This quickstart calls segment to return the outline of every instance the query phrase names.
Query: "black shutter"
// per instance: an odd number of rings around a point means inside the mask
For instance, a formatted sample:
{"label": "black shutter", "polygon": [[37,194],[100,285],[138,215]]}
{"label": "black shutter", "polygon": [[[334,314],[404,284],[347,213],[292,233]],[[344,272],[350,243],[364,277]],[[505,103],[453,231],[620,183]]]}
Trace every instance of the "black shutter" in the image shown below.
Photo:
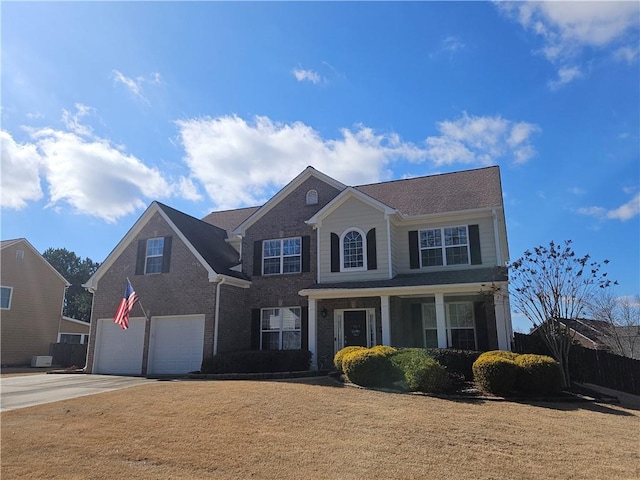
{"label": "black shutter", "polygon": [[411,269],[416,269],[420,268],[420,260],[418,244],[418,231],[408,231],[409,251],[409,260]]}
{"label": "black shutter", "polygon": [[474,308],[475,326],[477,338],[477,349],[480,351],[485,351],[489,350],[488,328],[485,302],[474,302]]}
{"label": "black shutter", "polygon": [[251,330],[251,350],[260,350],[261,335],[260,322],[261,309],[252,309]]}
{"label": "black shutter", "polygon": [[168,273],[170,269],[170,262],[172,242],[172,236],[168,236],[164,237],[163,252],[162,269],[162,273]]}
{"label": "black shutter", "polygon": [[302,272],[310,272],[310,236],[302,236]]}
{"label": "black shutter", "polygon": [[139,240],[138,243],[135,275],[142,275],[146,272],[144,272],[146,257],[146,240]]}
{"label": "black shutter", "polygon": [[469,236],[471,259],[471,264],[476,265],[482,264],[481,252],[479,234],[479,225],[468,225]]}
{"label": "black shutter", "polygon": [[308,307],[302,307],[301,310],[301,350],[308,350],[309,346],[308,337]]}
{"label": "black shutter", "polygon": [[340,244],[339,237],[336,233],[331,233],[331,272],[340,272]]}
{"label": "black shutter", "polygon": [[253,276],[260,276],[262,273],[262,241],[254,241],[253,262]]}
{"label": "black shutter", "polygon": [[376,229],[372,227],[369,231],[366,236],[367,246],[367,270],[377,270],[377,259],[376,236]]}

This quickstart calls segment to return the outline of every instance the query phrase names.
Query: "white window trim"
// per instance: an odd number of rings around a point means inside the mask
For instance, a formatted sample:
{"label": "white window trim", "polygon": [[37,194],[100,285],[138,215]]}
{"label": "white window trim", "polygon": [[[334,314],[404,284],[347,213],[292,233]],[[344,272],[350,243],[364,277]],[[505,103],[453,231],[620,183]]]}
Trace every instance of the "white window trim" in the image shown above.
{"label": "white window trim", "polygon": [[81,338],[80,344],[85,344],[85,343],[88,339],[88,334],[77,333],[71,332],[59,332],[58,335],[57,339],[57,343],[61,343],[61,336],[64,335],[79,335]]}
{"label": "white window trim", "polygon": [[[145,253],[145,259],[144,274],[147,275],[159,274],[162,273],[163,268],[162,264],[159,272],[147,272],[148,259],[151,258],[163,257],[164,251],[164,237],[154,237],[146,240]],[[149,247],[149,242],[155,240],[161,240],[162,240],[163,251],[159,254],[149,255],[148,251]]]}
{"label": "white window trim", "polygon": [[[360,229],[356,227],[350,227],[344,231],[340,237],[339,247],[340,249],[340,272],[349,272],[366,271],[368,266],[367,263],[367,241],[365,233]],[[355,231],[360,234],[362,239],[363,253],[363,267],[344,267],[344,239],[347,234],[351,232],[351,231]]]}
{"label": "white window trim", "polygon": [[[420,268],[439,268],[445,266],[471,265],[471,259],[470,242],[468,225],[454,225],[450,226],[429,228],[425,228],[418,230],[418,244]],[[466,246],[467,252],[467,263],[458,263],[450,265],[447,264],[446,253],[447,248],[461,247],[466,245],[457,245],[445,246],[445,237],[444,230],[450,228],[465,228],[467,240]],[[421,232],[431,231],[429,230],[440,230],[441,234],[442,245],[439,247],[427,248],[423,249],[420,242]],[[423,265],[423,250],[435,250],[439,248],[440,249],[442,258],[442,265],[426,266]]]}
{"label": "white window trim", "polygon": [[[282,350],[283,344],[283,332],[300,332],[300,343],[302,349],[302,307],[298,306],[284,306],[280,307],[266,307],[260,309],[260,350],[263,350],[263,333],[267,332],[268,333],[279,332],[279,346],[278,350]],[[280,324],[278,330],[272,329],[263,330],[262,318],[263,320],[263,311],[268,310],[276,310],[276,309],[280,310]],[[283,310],[288,309],[292,310],[297,309],[299,313],[300,323],[300,329],[288,330],[283,330]]]}
{"label": "white window trim", "polygon": [[471,316],[473,325],[474,341],[474,347],[476,351],[477,349],[478,340],[477,336],[476,323],[475,313],[474,309],[473,302],[467,301],[459,301],[455,302],[445,302],[446,314],[446,322],[447,342],[448,348],[453,348],[452,336],[451,334],[452,330],[472,330],[468,327],[452,327],[450,320],[450,309],[451,305],[457,305],[464,304],[470,306]]}
{"label": "white window trim", "polygon": [[[298,274],[302,272],[302,258],[303,254],[302,249],[302,239],[301,235],[296,237],[291,237],[262,240],[261,272],[263,276],[283,275]],[[279,272],[275,273],[265,273],[264,269],[265,263],[265,256],[264,248],[265,242],[269,242],[272,241],[280,241],[280,253],[279,257],[280,261],[280,265]],[[300,253],[293,255],[285,255],[283,245],[285,240],[290,240],[293,239],[298,239],[300,243]],[[292,272],[284,272],[284,258],[290,258],[293,257],[300,257],[300,267],[298,271]],[[267,258],[279,258],[274,256],[272,257],[266,257]]]}
{"label": "white window trim", "polygon": [[11,310],[11,306],[13,295],[13,287],[5,286],[1,286],[1,288],[10,290],[9,291],[9,298],[8,305],[5,309],[5,307],[1,307],[0,309],[3,310]]}
{"label": "white window trim", "polygon": [[318,191],[315,189],[310,189],[306,194],[305,202],[306,200],[306,205],[317,205],[318,203],[319,198]]}

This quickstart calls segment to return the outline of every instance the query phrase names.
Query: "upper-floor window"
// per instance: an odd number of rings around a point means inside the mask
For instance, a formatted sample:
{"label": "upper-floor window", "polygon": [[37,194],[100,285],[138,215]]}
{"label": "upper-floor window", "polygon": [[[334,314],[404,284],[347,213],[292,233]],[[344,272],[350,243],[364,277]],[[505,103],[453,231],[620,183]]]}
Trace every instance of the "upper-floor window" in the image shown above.
{"label": "upper-floor window", "polygon": [[12,287],[6,287],[2,286],[4,287],[0,287],[0,308],[3,309],[10,309],[11,305],[12,289]]}
{"label": "upper-floor window", "polygon": [[433,229],[419,230],[419,239],[421,262],[422,267],[469,264],[470,253],[467,226],[458,226]]}
{"label": "upper-floor window", "polygon": [[301,349],[301,307],[282,307],[280,308],[266,308],[261,310],[261,350],[280,350]]}
{"label": "upper-floor window", "polygon": [[341,251],[342,255],[342,269],[364,269],[366,256],[364,236],[362,232],[355,229],[346,231],[342,237],[342,247]]}
{"label": "upper-floor window", "polygon": [[16,250],[16,259],[21,260],[25,259],[24,258],[24,250]]}
{"label": "upper-floor window", "polygon": [[297,273],[301,272],[302,262],[302,244],[301,237],[267,240],[263,241],[263,259],[262,261],[263,267],[262,274],[266,275],[288,273]]}
{"label": "upper-floor window", "polygon": [[162,237],[147,239],[146,246],[145,274],[162,273],[164,245],[164,238]]}
{"label": "upper-floor window", "polygon": [[318,194],[317,190],[313,189],[312,189],[307,192],[306,197],[306,204],[309,205],[314,205],[318,204]]}

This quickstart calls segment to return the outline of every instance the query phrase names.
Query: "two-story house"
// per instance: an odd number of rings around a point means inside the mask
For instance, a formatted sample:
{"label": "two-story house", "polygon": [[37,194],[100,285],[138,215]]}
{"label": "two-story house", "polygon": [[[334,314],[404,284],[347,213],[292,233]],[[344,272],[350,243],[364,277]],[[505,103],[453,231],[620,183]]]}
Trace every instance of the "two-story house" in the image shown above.
{"label": "two-story house", "polygon": [[[509,349],[512,332],[506,289],[508,251],[499,167],[494,167],[351,187],[309,167],[262,206],[212,213],[200,221],[154,201],[86,285],[95,295],[87,369],[103,373],[179,373],[200,368],[198,362],[218,352],[247,349],[310,349],[314,368],[328,366],[335,352],[346,345],[384,345],[473,349]],[[131,328],[123,333],[111,320],[128,276],[147,312],[136,306]]]}

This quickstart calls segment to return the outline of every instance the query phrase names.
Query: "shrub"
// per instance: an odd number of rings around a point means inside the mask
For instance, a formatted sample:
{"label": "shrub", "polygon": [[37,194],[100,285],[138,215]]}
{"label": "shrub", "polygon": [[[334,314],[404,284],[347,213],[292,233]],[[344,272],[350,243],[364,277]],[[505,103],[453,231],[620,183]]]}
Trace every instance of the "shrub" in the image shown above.
{"label": "shrub", "polygon": [[343,373],[342,363],[343,361],[343,357],[348,353],[358,350],[363,350],[367,348],[360,346],[347,346],[340,350],[336,353],[333,360],[335,368],[339,373]]}
{"label": "shrub", "polygon": [[390,359],[390,355],[383,354],[384,350],[375,349],[356,349],[344,355],[342,359],[342,367],[345,374],[350,381],[358,385],[369,387],[391,387],[395,381],[402,380],[402,374],[392,363]]}
{"label": "shrub", "polygon": [[307,350],[254,350],[250,351],[241,351],[221,353],[215,356],[204,359],[202,363],[201,372],[207,374],[232,373],[268,373],[298,371],[305,371],[309,369],[311,360],[311,353]]}
{"label": "shrub", "polygon": [[390,346],[380,345],[376,345],[372,347],[369,349],[384,356],[391,356],[397,353],[399,351],[395,348]]}
{"label": "shrub", "polygon": [[501,355],[482,355],[473,363],[473,373],[476,383],[484,390],[490,393],[499,394],[506,394],[513,390],[515,386],[518,367],[514,360],[508,359]]}
{"label": "shrub", "polygon": [[550,357],[545,355],[524,354],[518,356],[515,361],[518,367],[517,378],[517,387],[524,392],[540,394],[547,394],[560,392],[562,388],[562,374],[560,365],[557,361]]}
{"label": "shrub", "polygon": [[448,372],[454,376],[463,375],[466,380],[471,381],[473,378],[473,373],[472,366],[481,353],[477,351],[452,349],[430,348],[425,350],[429,356],[433,358],[444,367],[445,367]]}
{"label": "shrub", "polygon": [[427,354],[425,350],[416,348],[408,348],[400,351],[391,357],[391,361],[403,374],[406,385],[410,391],[419,391],[429,393],[434,393],[443,392],[449,389],[449,377],[445,368]]}
{"label": "shrub", "polygon": [[509,360],[515,361],[515,360],[519,355],[516,353],[510,351],[500,350],[495,350],[491,351],[488,351],[481,354],[478,358],[483,357],[496,357],[503,358]]}

